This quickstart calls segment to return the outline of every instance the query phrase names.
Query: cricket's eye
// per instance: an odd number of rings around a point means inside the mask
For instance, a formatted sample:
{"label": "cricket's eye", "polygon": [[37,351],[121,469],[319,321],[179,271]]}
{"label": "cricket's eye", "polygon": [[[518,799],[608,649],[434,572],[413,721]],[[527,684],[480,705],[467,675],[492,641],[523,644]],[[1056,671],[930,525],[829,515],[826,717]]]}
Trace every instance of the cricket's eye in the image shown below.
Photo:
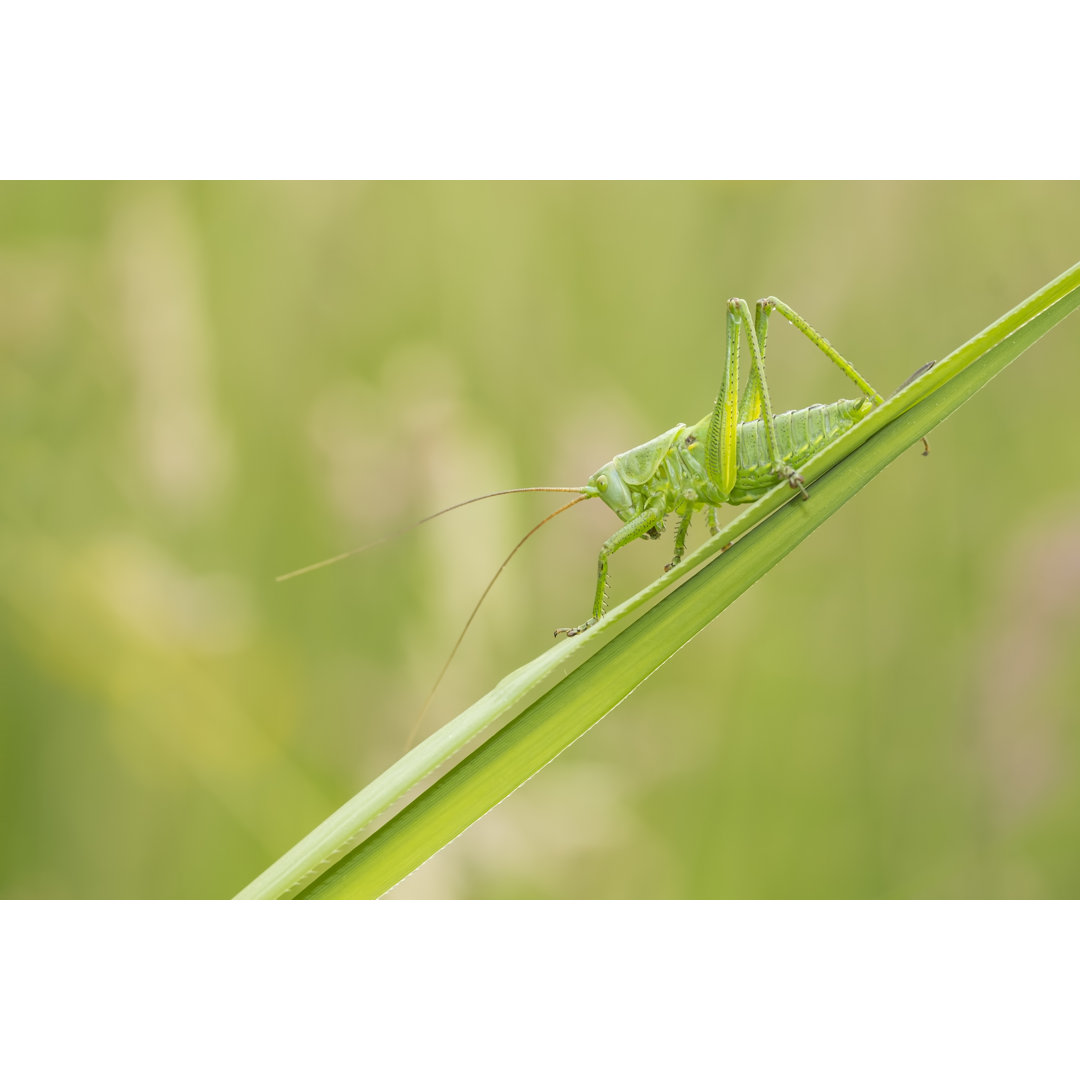
{"label": "cricket's eye", "polygon": [[598,492],[602,493],[606,491],[609,483],[607,476],[601,473],[596,479],[596,487]]}

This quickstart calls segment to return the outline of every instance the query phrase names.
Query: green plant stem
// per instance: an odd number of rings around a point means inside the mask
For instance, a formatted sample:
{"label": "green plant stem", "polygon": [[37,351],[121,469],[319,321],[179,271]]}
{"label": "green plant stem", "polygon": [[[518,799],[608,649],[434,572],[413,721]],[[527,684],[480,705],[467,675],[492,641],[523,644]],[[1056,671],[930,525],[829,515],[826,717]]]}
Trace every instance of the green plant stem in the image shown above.
{"label": "green plant stem", "polygon": [[302,893],[300,898],[361,898],[381,895],[500,801],[585,732],[892,461],[953,412],[1080,301],[1079,293],[1070,301],[1061,300],[1006,341],[983,355],[979,364],[966,364],[949,382],[904,413],[813,485],[811,499],[791,501],[730,550],[672,593],[498,732]]}
{"label": "green plant stem", "polygon": [[[1080,303],[1080,263],[929,369],[806,465],[802,474],[813,486],[810,500],[791,500],[790,488],[777,487],[679,565],[615,610],[590,633],[559,644],[506,678],[491,692],[393,766],[251,884],[239,896],[367,897],[380,895],[474,821],[577,738],[896,457],[971,396],[1021,352]],[[586,642],[609,635],[634,612],[751,528],[735,547],[611,639],[605,646],[356,847],[360,832],[413,785],[519,701]]]}

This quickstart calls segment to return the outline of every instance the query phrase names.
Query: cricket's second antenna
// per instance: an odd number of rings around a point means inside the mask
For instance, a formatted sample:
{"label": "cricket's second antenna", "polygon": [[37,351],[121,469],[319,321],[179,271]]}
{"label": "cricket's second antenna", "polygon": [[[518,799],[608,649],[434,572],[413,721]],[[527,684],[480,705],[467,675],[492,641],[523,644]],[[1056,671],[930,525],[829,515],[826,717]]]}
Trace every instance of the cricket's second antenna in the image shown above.
{"label": "cricket's second antenna", "polygon": [[503,561],[484,589],[469,615],[418,715],[409,734],[405,749],[410,749],[433,699],[462,643],[465,636],[481,606],[503,571],[524,544],[543,526],[562,513],[581,502],[593,497],[595,493],[590,489],[572,489],[547,488],[524,490],[569,491],[581,492],[578,497],[565,504],[548,515],[535,525],[522,537]]}
{"label": "cricket's second antenna", "polygon": [[461,501],[427,516],[395,532],[353,549],[278,576],[274,579],[279,583],[334,564],[395,539],[448,512],[492,497],[525,492],[562,492],[579,494],[584,497],[592,497],[596,493],[589,488],[553,486],[549,487],[522,487],[492,492]]}

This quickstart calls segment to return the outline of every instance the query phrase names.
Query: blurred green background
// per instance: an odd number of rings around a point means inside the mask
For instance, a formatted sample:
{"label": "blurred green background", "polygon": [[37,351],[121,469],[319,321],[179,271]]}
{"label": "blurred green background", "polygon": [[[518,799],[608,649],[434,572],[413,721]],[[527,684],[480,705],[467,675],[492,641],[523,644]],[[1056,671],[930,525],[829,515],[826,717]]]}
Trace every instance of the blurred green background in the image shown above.
{"label": "blurred green background", "polygon": [[[579,483],[614,454],[707,411],[719,383],[725,298],[776,293],[809,319],[885,394],[923,362],[940,357],[1080,258],[1080,184],[687,183],[7,184],[0,188],[0,868],[2,897],[210,897],[231,895],[394,760],[468,610],[502,557],[560,496],[522,495],[470,507],[343,565],[279,585],[274,575],[388,532],[450,502],[506,485]],[[574,747],[390,894],[419,897],[1077,897],[1080,886],[1080,448],[1068,411],[1080,398],[1080,318],[1071,317],[931,436],[931,457],[909,452]],[[482,610],[428,718],[441,724],[589,611],[597,549],[616,521],[598,502],[565,515],[530,542]],[[771,386],[779,410],[848,395],[846,380],[778,319],[769,334]],[[670,556],[670,532],[660,544],[635,544],[613,560],[614,602],[651,580]]]}

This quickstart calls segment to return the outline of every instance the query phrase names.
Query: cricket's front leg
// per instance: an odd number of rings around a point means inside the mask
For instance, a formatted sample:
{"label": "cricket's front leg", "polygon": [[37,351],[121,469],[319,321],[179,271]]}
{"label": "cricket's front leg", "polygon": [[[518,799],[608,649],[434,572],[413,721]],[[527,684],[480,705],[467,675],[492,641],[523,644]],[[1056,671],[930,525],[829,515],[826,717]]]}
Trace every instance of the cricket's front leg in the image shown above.
{"label": "cricket's front leg", "polygon": [[648,507],[640,514],[614,533],[602,546],[599,553],[597,584],[592,616],[584,623],[576,627],[555,629],[554,636],[564,633],[569,637],[573,637],[594,625],[602,618],[606,605],[606,596],[608,584],[608,561],[611,554],[628,543],[645,535],[654,529],[658,530],[664,521],[665,513],[662,500]]}

